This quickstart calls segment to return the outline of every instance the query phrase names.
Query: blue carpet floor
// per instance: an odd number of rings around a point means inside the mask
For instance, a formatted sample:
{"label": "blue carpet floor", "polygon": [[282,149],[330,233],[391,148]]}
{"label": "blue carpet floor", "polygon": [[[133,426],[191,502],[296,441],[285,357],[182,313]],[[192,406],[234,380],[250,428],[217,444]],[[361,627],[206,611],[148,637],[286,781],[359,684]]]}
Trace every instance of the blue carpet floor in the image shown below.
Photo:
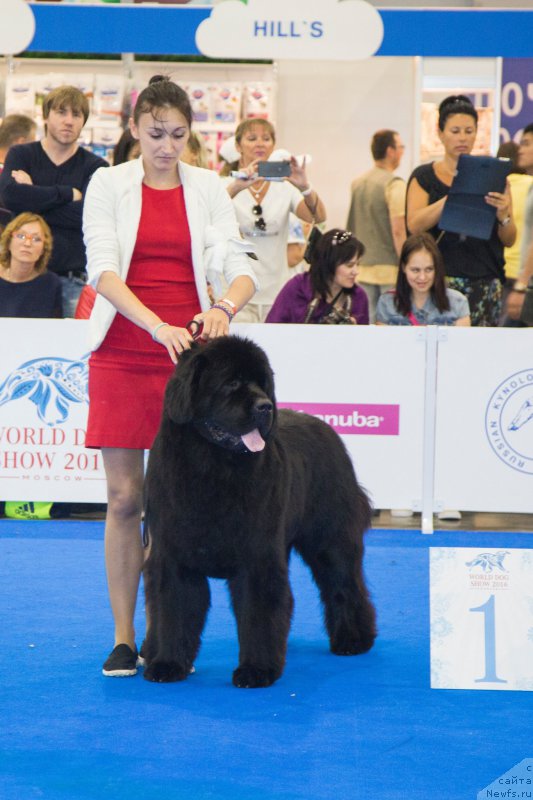
{"label": "blue carpet floor", "polygon": [[[195,674],[182,684],[154,685],[141,679],[103,679],[100,666],[112,642],[102,557],[103,523],[85,521],[17,522],[0,519],[0,800],[119,800],[133,798],[140,800],[352,800],[473,800],[477,792],[522,759],[533,756],[533,694],[513,691],[438,691],[429,689],[428,546],[532,547],[533,537],[520,534],[445,532],[426,537],[415,531],[372,531],[367,538],[366,571],[378,611],[379,637],[372,652],[352,659],[330,655],[323,631],[317,592],[300,560],[294,558],[291,568],[295,610],[285,674],[271,689],[239,691],[231,686],[231,673],[237,661],[237,637],[223,582],[212,581],[212,606]],[[137,623],[142,637],[142,602]]]}

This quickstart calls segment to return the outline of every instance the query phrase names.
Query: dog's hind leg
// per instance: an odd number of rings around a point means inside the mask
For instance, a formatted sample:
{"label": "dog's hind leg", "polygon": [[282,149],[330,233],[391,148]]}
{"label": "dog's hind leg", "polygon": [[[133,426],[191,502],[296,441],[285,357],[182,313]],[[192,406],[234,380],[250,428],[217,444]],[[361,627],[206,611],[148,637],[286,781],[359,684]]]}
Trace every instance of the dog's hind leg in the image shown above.
{"label": "dog's hind leg", "polygon": [[172,682],[184,680],[190,673],[201,643],[201,636],[210,603],[209,584],[205,576],[180,568],[171,568],[166,564],[160,562],[152,572],[151,556],[146,563],[144,581],[149,624],[144,647],[145,660],[144,679],[155,682]]}
{"label": "dog's hind leg", "polygon": [[229,582],[233,607],[237,621],[239,641],[239,665],[233,673],[233,684],[239,688],[256,688],[269,686],[281,676],[284,666],[293,606],[293,599],[288,579],[287,564],[263,564]]}
{"label": "dog's hind leg", "polygon": [[[340,655],[354,655],[364,653],[372,647],[376,634],[376,625],[375,610],[369,596],[362,569],[362,546],[354,546],[341,531],[338,536],[327,537],[333,544],[318,550],[304,546],[297,548],[304,560],[310,567],[319,590],[324,608],[325,622],[330,641],[330,648],[333,653]],[[344,546],[339,545],[344,539]]]}

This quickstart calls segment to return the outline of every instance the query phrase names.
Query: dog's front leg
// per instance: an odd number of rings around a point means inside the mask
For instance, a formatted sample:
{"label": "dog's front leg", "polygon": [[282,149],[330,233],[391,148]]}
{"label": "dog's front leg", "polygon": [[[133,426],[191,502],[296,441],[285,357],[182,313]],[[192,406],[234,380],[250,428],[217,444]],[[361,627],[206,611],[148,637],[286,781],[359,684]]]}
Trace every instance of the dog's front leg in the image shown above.
{"label": "dog's front leg", "polygon": [[145,660],[144,679],[155,682],[173,682],[183,680],[189,675],[200,646],[201,636],[210,602],[210,594],[208,580],[204,576],[175,565],[171,566],[163,559],[157,561],[152,553],[145,565],[144,576],[146,602],[149,624],[144,649]]}
{"label": "dog's front leg", "polygon": [[240,651],[238,668],[233,672],[233,684],[240,688],[256,688],[269,686],[281,676],[284,666],[293,606],[293,599],[288,579],[288,568],[286,564],[273,561],[260,564],[229,582],[233,607],[237,621]]}

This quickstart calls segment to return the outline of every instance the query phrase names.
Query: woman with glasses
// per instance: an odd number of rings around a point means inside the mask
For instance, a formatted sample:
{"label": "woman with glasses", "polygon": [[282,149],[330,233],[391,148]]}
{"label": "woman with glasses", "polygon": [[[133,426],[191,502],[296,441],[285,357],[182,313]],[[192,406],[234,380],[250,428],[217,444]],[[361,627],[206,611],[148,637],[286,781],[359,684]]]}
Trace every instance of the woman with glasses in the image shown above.
{"label": "woman with glasses", "polygon": [[290,276],[287,257],[290,212],[306,222],[323,222],[326,217],[325,207],[307,178],[305,162],[300,165],[293,156],[290,160],[290,175],[284,179],[275,181],[258,177],[258,163],[269,159],[273,152],[276,140],[274,127],[268,120],[252,118],[243,121],[238,127],[235,134],[235,145],[240,159],[231,165],[231,169],[240,173],[242,177],[224,178],[226,188],[233,202],[242,235],[254,242],[257,260],[254,265],[260,287],[253,299],[239,315],[238,322],[260,322],[264,321],[277,295]]}
{"label": "woman with glasses", "polygon": [[[155,75],[137,100],[129,127],[140,145],[140,158],[95,172],[86,193],[83,222],[89,280],[98,293],[90,318],[89,407],[86,441],[88,447],[101,448],[108,489],[108,507],[105,531],[105,552],[109,594],[115,625],[114,647],[103,665],[104,676],[118,677],[136,675],[137,665],[134,614],[144,555],[140,532],[145,450],[151,448],[160,423],[165,386],[183,349],[189,348],[195,326],[187,325],[193,320],[203,324],[203,338],[210,339],[227,334],[234,315],[255,292],[255,278],[247,252],[250,246],[241,239],[233,207],[216,173],[184,164],[180,159],[191,131],[192,111],[186,92],[168,79]],[[217,294],[212,305],[206,281]],[[228,288],[222,295],[219,285],[222,275]]]}
{"label": "woman with glasses", "polygon": [[0,317],[58,318],[63,317],[61,283],[56,274],[46,271],[52,250],[52,237],[50,229],[42,217],[33,213],[25,212],[14,218],[6,227],[0,237]]}
{"label": "woman with glasses", "polygon": [[359,266],[359,261],[365,250],[364,245],[349,231],[333,229],[323,234],[312,251],[309,272],[298,274],[288,281],[281,290],[266,318],[266,323],[353,324],[369,324],[368,298],[365,292],[356,282]]}
{"label": "woman with glasses", "polygon": [[476,139],[478,116],[477,111],[465,95],[446,97],[439,106],[438,127],[438,136],[444,148],[444,155],[440,160],[417,167],[411,175],[407,190],[407,228],[410,233],[419,234],[428,231],[436,239],[444,260],[449,286],[467,296],[471,312],[472,326],[497,326],[501,315],[502,286],[505,281],[504,264],[504,247],[512,246],[516,237],[516,228],[513,218],[509,185],[503,193],[489,192],[484,201],[496,210],[496,217],[489,241],[440,230],[438,226],[457,167],[459,156],[471,154]]}

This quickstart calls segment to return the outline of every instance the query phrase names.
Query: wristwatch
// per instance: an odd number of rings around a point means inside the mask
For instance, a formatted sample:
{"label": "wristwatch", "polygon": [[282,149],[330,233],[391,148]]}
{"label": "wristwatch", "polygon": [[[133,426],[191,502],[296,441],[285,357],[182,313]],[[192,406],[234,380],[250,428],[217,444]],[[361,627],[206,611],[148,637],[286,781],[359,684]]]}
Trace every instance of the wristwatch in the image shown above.
{"label": "wristwatch", "polygon": [[502,227],[504,227],[510,224],[512,220],[511,216],[509,215],[502,220],[498,220],[498,224]]}
{"label": "wristwatch", "polygon": [[520,293],[525,293],[527,288],[527,285],[519,281],[515,281],[513,288],[513,291]]}

